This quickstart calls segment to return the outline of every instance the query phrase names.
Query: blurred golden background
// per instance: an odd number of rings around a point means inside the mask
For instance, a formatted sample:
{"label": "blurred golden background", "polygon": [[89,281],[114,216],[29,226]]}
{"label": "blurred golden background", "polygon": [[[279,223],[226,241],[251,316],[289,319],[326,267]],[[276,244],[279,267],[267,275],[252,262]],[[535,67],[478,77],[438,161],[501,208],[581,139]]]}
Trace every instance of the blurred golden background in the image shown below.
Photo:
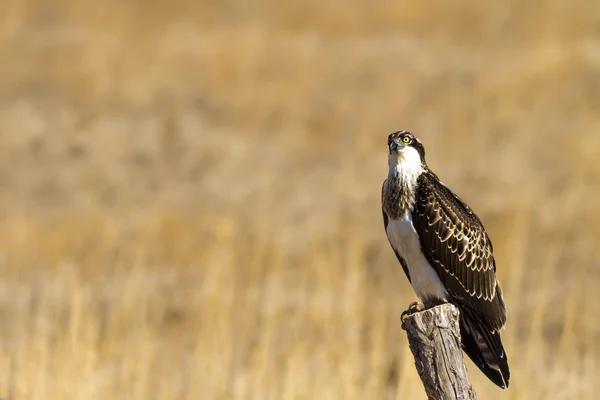
{"label": "blurred golden background", "polygon": [[0,397],[13,400],[124,399],[415,399],[425,398],[398,316],[415,297],[386,240],[380,212],[380,187],[387,173],[386,136],[405,128],[422,138],[431,168],[480,215],[491,235],[508,309],[508,324],[503,336],[512,374],[509,390],[501,392],[469,362],[470,379],[481,399],[592,399],[600,388],[600,257],[600,7],[595,2],[550,0],[478,2],[464,0],[382,1],[368,4],[357,0],[166,1],[16,0],[4,2],[0,16],[0,312]]}

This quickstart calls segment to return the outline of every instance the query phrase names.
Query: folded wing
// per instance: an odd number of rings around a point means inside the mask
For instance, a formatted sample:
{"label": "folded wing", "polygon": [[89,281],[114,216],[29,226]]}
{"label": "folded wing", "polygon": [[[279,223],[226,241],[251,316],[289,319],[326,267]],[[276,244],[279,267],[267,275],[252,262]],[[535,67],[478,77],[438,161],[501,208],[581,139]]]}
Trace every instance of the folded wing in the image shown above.
{"label": "folded wing", "polygon": [[433,172],[427,171],[418,177],[416,200],[412,214],[414,226],[420,238],[422,251],[430,264],[436,271],[455,304],[461,309],[461,330],[465,350],[482,371],[503,388],[508,385],[509,374],[507,361],[498,332],[506,323],[506,313],[501,288],[496,278],[496,266],[494,261],[492,244],[480,220],[470,208],[444,185],[439,180]]}

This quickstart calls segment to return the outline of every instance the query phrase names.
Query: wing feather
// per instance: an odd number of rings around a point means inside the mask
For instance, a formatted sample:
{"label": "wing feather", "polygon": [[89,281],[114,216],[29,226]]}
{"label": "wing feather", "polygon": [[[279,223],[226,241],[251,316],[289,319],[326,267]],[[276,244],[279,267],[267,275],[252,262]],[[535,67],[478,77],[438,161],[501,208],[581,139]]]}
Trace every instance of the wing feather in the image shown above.
{"label": "wing feather", "polygon": [[492,329],[500,329],[504,324],[506,319],[504,302],[498,294],[492,244],[480,220],[468,206],[445,186],[439,180],[432,172],[426,171],[418,178],[416,200],[413,212],[413,223],[420,237],[422,250],[428,261],[437,272],[449,292],[459,304],[467,306],[482,316]]}

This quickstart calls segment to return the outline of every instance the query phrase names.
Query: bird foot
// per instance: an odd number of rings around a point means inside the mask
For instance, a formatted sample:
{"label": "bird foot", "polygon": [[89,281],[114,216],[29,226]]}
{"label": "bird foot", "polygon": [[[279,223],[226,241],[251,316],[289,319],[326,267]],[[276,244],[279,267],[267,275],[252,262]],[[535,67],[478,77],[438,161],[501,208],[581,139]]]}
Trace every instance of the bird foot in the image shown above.
{"label": "bird foot", "polygon": [[401,316],[402,328],[404,329],[406,319],[411,315],[417,312],[424,311],[425,309],[425,305],[421,302],[412,302],[406,310],[402,312]]}

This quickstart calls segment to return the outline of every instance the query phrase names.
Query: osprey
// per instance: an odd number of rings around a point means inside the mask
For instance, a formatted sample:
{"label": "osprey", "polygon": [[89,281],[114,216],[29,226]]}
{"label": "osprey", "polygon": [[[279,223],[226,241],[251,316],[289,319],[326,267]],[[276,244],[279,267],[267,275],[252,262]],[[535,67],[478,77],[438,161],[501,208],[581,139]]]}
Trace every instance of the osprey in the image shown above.
{"label": "osprey", "polygon": [[382,188],[382,205],[384,225],[388,239],[408,279],[421,302],[412,304],[403,315],[446,302],[454,304],[460,311],[460,329],[463,349],[471,359],[490,380],[503,389],[508,386],[510,376],[506,354],[501,342],[500,333],[506,322],[506,311],[501,287],[495,275],[496,268],[491,241],[481,221],[468,205],[443,184],[426,164],[424,147],[414,135],[406,131],[398,131],[388,136],[389,154],[388,158],[389,172]]}

